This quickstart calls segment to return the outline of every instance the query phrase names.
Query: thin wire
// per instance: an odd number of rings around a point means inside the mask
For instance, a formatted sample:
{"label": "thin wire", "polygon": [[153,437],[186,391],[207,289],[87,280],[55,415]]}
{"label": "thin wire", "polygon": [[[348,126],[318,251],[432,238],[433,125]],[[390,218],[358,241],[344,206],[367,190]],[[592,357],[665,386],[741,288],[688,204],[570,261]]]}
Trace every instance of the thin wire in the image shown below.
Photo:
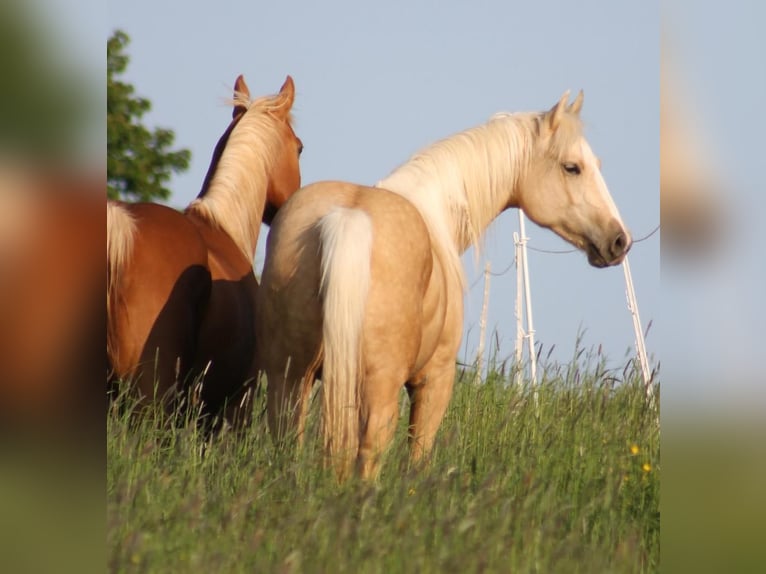
{"label": "thin wire", "polygon": [[490,271],[489,275],[494,276],[501,276],[507,273],[510,269],[516,265],[516,261],[512,261],[503,271],[498,272],[494,272]]}
{"label": "thin wire", "polygon": [[546,249],[538,248],[528,245],[527,249],[537,252],[551,254],[563,254],[574,253],[580,250],[576,248],[565,250],[550,250]]}
{"label": "thin wire", "polygon": [[[550,250],[546,249],[538,248],[528,245],[527,248],[534,251],[543,253],[554,254],[563,254],[572,253],[580,250],[576,248],[565,250]],[[656,233],[660,228],[660,224],[658,224],[652,231],[645,236],[641,238],[633,240],[633,243],[638,243],[644,241],[648,239]]]}
{"label": "thin wire", "polygon": [[[505,275],[511,268],[515,266],[515,259],[503,270],[499,272],[494,272],[490,271],[489,274],[494,277]],[[480,274],[468,288],[468,290],[472,290],[484,277],[484,273]]]}
{"label": "thin wire", "polygon": [[[527,248],[534,251],[543,253],[554,254],[566,254],[579,251],[579,249],[559,250],[550,250],[538,248],[528,245]],[[512,268],[517,264],[514,259],[506,268],[499,272],[494,272],[490,271],[490,276],[501,276],[506,274]],[[638,243],[646,240],[653,236],[660,228],[660,223],[653,230],[646,235],[633,241],[633,243]],[[469,287],[468,290],[472,289],[483,279],[484,275],[482,272]]]}
{"label": "thin wire", "polygon": [[658,224],[650,233],[643,237],[639,239],[634,240],[634,243],[640,242],[648,239],[656,233],[660,228],[660,224]]}

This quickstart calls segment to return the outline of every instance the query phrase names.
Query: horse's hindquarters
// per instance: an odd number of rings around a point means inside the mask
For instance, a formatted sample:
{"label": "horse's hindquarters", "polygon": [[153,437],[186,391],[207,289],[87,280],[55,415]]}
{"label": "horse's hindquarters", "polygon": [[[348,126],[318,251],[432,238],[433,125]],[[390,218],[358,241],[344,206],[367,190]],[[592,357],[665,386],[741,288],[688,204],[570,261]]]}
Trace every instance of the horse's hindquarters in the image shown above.
{"label": "horse's hindquarters", "polygon": [[[321,369],[325,394],[358,386],[358,394],[341,393],[344,414],[350,412],[357,423],[359,469],[369,477],[376,473],[378,457],[390,437],[391,423],[397,411],[399,391],[412,375],[423,339],[424,302],[432,270],[432,257],[428,232],[416,209],[406,200],[388,191],[343,184],[326,183],[308,187],[295,195],[277,216],[269,240],[259,297],[258,344],[260,362],[268,377],[269,423],[278,440],[303,431],[308,393],[317,368]],[[340,406],[329,400],[324,418],[327,451],[336,455],[332,460],[343,477],[349,460],[336,450],[357,440],[331,421],[343,419]],[[339,328],[361,313],[361,328],[356,341],[345,340],[350,329]],[[332,345],[361,349],[361,353],[338,352]],[[323,339],[323,333],[337,332],[338,337]],[[321,361],[333,355],[332,366]],[[361,310],[355,308],[353,302],[363,301]],[[352,385],[347,373],[356,373]],[[331,295],[334,303],[324,300]]]}
{"label": "horse's hindquarters", "polygon": [[120,279],[109,299],[109,330],[114,333],[109,359],[117,377],[131,379],[144,397],[163,397],[175,384],[186,380],[196,347],[197,334],[205,304],[210,292],[210,274],[207,261],[207,250],[198,232],[181,213],[166,207],[152,204],[136,204],[129,207],[137,223],[132,252],[121,271]]}

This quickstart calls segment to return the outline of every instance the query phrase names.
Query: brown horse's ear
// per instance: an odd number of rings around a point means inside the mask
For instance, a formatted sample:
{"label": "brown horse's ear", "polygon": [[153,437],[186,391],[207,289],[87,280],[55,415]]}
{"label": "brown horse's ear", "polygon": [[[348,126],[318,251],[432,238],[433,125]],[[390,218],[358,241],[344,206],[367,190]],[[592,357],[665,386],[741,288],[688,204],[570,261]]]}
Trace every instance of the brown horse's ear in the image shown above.
{"label": "brown horse's ear", "polygon": [[290,112],[294,102],[295,92],[295,88],[293,80],[291,76],[288,74],[280,90],[278,98],[279,98],[279,110],[283,117],[287,117]]}
{"label": "brown horse's ear", "polygon": [[[242,74],[240,74],[235,81],[234,90],[234,98],[237,99],[237,96],[244,97],[248,100],[250,99],[250,92]],[[234,118],[246,112],[247,108],[241,104],[235,104],[234,108],[232,112],[232,117]]]}
{"label": "brown horse's ear", "polygon": [[584,96],[583,90],[581,89],[578,94],[575,100],[572,104],[567,107],[567,111],[579,116],[582,107]]}
{"label": "brown horse's ear", "polygon": [[546,113],[544,118],[546,127],[552,132],[555,132],[559,125],[564,112],[565,111],[570,94],[568,89],[562,96],[556,105],[555,105]]}

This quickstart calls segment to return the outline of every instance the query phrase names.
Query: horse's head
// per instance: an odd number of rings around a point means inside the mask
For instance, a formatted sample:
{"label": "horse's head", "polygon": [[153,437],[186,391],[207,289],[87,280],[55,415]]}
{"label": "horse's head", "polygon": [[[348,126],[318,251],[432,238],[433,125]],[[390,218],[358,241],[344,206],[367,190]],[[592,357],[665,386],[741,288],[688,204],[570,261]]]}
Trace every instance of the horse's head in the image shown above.
{"label": "horse's head", "polygon": [[263,217],[267,224],[271,222],[277,210],[300,186],[301,181],[299,157],[303,149],[303,144],[293,131],[291,111],[295,94],[293,80],[289,75],[277,95],[258,100],[258,105],[251,105],[250,91],[241,74],[235,80],[232,120],[226,130],[217,143],[199,197],[203,196],[207,193],[219,167],[220,161],[237,127],[248,113],[261,114],[266,113],[275,121],[269,122],[276,137],[277,144],[268,150],[259,149],[260,154],[266,150],[272,159],[269,164],[266,202]]}
{"label": "horse's head", "polygon": [[[299,159],[303,149],[303,143],[296,135],[291,125],[292,119],[291,111],[295,95],[295,89],[293,79],[288,75],[279,93],[274,98],[271,114],[277,119],[278,129],[281,136],[279,148],[275,153],[275,160],[274,168],[271,172],[268,187],[266,204],[263,217],[265,223],[270,224],[277,211],[293,193],[300,188],[301,179]],[[244,80],[239,84],[240,75],[235,89],[239,90],[244,84]]]}
{"label": "horse's head", "polygon": [[579,117],[583,101],[582,90],[572,104],[568,104],[569,96],[568,90],[550,110],[537,117],[537,141],[527,170],[518,185],[519,205],[535,223],[552,230],[564,239],[586,252],[591,266],[602,267],[620,264],[631,247],[632,240],[610,195],[600,170],[600,161],[594,154],[582,133],[582,125]]}

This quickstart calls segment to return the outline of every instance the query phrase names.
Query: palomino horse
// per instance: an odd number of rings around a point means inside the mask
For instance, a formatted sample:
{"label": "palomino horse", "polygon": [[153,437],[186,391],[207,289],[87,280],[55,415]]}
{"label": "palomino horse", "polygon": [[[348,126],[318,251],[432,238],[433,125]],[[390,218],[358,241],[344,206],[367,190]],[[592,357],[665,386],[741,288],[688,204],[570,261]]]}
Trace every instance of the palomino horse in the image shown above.
{"label": "palomino horse", "polygon": [[60,166],[16,162],[0,165],[0,427],[50,432],[61,438],[61,430],[86,430],[88,435],[103,436],[104,394],[93,393],[97,384],[103,384],[103,340],[104,310],[102,305],[94,305],[103,289],[105,274],[103,263],[105,227],[104,175]]}
{"label": "palomino horse", "polygon": [[128,204],[111,201],[108,206],[108,228],[107,349],[109,363],[116,378],[134,377],[142,395],[163,397],[187,376],[205,374],[200,397],[211,413],[219,409],[226,400],[234,401],[248,379],[254,378],[255,312],[257,284],[252,265],[262,220],[269,223],[277,209],[300,187],[299,157],[303,146],[291,127],[291,110],[294,99],[294,83],[288,76],[278,95],[250,101],[249,91],[241,75],[235,85],[233,120],[218,143],[200,195],[182,212],[153,203]]}
{"label": "palomino horse", "polygon": [[381,456],[392,438],[398,413],[399,392],[404,384],[411,399],[410,424],[411,457],[415,462],[429,453],[452,393],[456,358],[462,334],[462,297],[464,278],[459,257],[499,213],[511,207],[521,207],[530,218],[585,251],[591,264],[600,267],[621,263],[632,243],[600,172],[600,164],[582,134],[579,115],[583,100],[582,91],[570,106],[567,92],[551,110],[544,113],[498,114],[487,123],[438,142],[413,157],[374,188],[339,182],[321,182],[302,189],[284,206],[272,224],[259,297],[258,341],[260,362],[268,378],[268,413],[270,426],[278,441],[290,433],[303,433],[310,387],[321,367],[324,439],[326,454],[341,478],[347,476],[354,460],[362,477],[376,477]]}

